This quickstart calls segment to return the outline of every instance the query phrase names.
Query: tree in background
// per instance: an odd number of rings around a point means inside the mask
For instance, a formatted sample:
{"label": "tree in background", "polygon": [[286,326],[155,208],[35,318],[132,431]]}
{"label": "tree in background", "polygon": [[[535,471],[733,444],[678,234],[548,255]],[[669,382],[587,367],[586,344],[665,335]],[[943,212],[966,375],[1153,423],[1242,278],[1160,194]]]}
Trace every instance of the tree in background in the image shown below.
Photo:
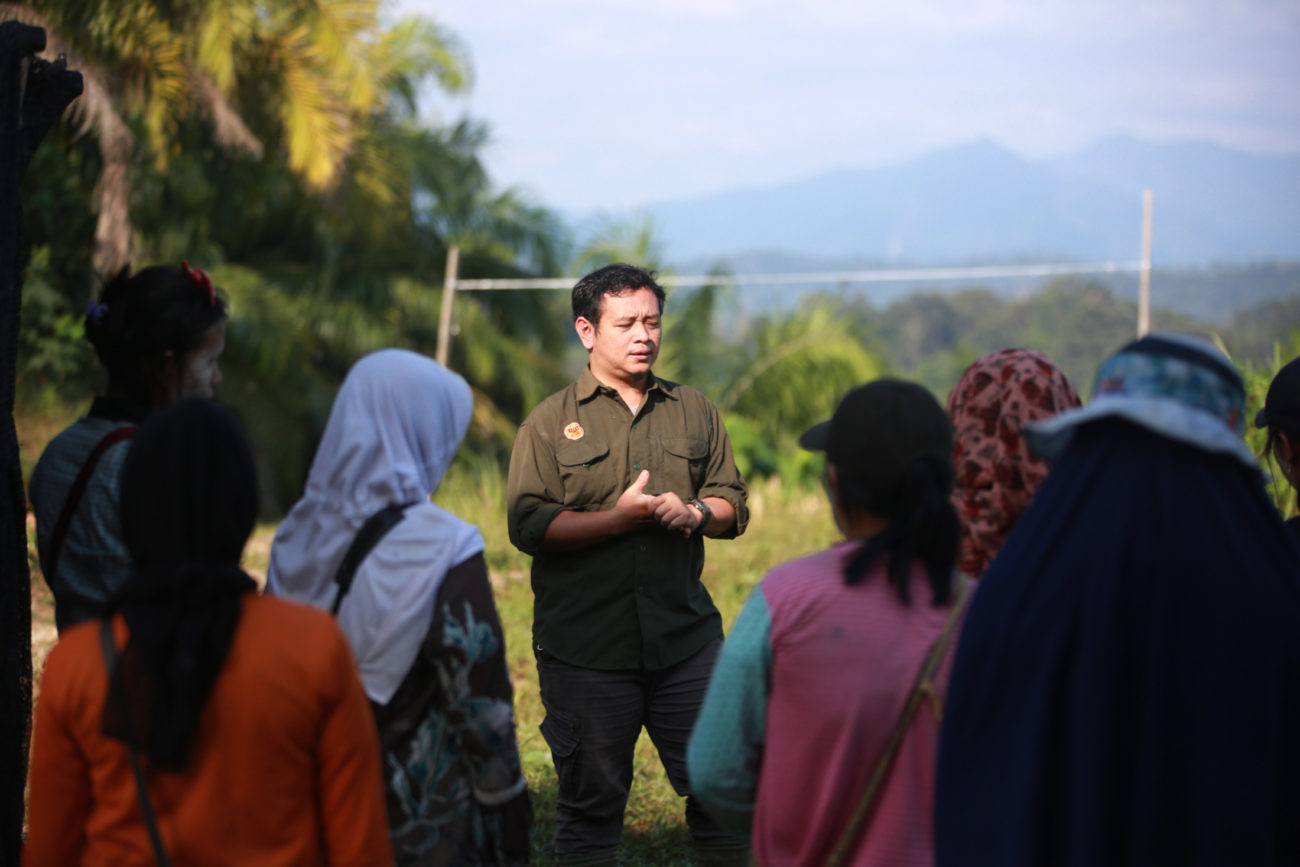
{"label": "tree in background", "polygon": [[852,320],[844,316],[839,304],[821,298],[786,316],[763,317],[754,321],[737,338],[727,355],[726,372],[718,403],[726,416],[738,459],[750,465],[749,473],[775,474],[790,482],[809,482],[821,464],[818,457],[797,447],[796,438],[808,427],[831,416],[843,396],[852,388],[889,373],[888,366],[855,331]]}
{"label": "tree in background", "polygon": [[[352,362],[365,351],[394,344],[432,353],[445,252],[452,243],[462,246],[462,276],[519,276],[560,270],[568,240],[558,219],[516,190],[495,190],[479,158],[487,128],[471,120],[431,123],[418,117],[417,95],[431,82],[445,94],[463,91],[472,78],[466,54],[452,36],[429,20],[411,16],[384,28],[375,0],[101,0],[40,0],[20,8],[64,34],[60,48],[87,60],[96,92],[39,156],[25,191],[33,205],[29,249],[30,298],[21,335],[21,391],[33,406],[83,401],[98,374],[80,337],[81,309],[100,283],[91,264],[112,268],[127,251],[137,264],[188,259],[209,269],[234,302],[221,398],[239,409],[259,444],[267,484],[265,507],[273,515],[296,497],[336,386]],[[540,312],[550,302],[535,293],[528,298],[472,297],[461,302],[455,365],[466,372],[486,409],[479,436],[492,441],[531,397],[554,389],[563,322]],[[124,153],[123,173],[104,172]]]}
{"label": "tree in background", "polygon": [[[137,160],[165,172],[182,126],[192,118],[204,118],[214,144],[259,159],[269,143],[282,152],[288,166],[310,190],[322,191],[335,186],[358,139],[359,119],[373,111],[383,94],[379,77],[385,71],[384,40],[372,38],[378,29],[379,0],[169,0],[37,0],[24,4],[3,4],[1,11],[48,27],[52,49],[85,71],[86,92],[77,109],[81,131],[94,135],[100,163],[95,189],[96,232],[93,265],[102,280],[132,258],[132,166]],[[445,45],[441,54],[450,82],[457,76],[455,54]]]}

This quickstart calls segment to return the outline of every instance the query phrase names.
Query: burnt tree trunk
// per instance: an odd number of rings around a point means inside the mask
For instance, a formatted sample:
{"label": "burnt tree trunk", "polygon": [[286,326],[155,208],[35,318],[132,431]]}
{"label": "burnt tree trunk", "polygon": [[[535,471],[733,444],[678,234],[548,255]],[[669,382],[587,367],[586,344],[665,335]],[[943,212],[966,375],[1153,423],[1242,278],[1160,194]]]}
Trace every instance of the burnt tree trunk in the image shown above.
{"label": "burnt tree trunk", "polygon": [[33,58],[45,45],[44,31],[15,21],[0,22],[0,414],[0,549],[0,867],[18,867],[21,844],[31,713],[32,680],[30,594],[26,530],[26,502],[13,417],[23,258],[20,182],[38,143],[70,102],[81,92],[81,75],[64,69],[62,62],[50,63]]}

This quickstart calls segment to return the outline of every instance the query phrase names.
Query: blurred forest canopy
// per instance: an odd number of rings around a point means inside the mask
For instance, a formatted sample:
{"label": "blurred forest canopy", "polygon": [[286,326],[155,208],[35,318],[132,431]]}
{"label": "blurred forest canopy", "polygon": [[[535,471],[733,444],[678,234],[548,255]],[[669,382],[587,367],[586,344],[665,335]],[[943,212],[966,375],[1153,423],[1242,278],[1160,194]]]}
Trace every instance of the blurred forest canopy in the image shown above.
{"label": "blurred forest canopy", "polygon": [[[496,189],[481,162],[488,127],[475,119],[422,117],[415,97],[431,85],[450,95],[473,81],[468,52],[453,35],[426,18],[386,20],[376,0],[41,0],[26,4],[0,3],[0,13],[47,27],[50,48],[86,76],[86,94],[40,150],[24,182],[27,266],[20,340],[18,428],[27,471],[50,435],[85,409],[103,376],[81,334],[82,312],[106,276],[122,265],[188,261],[210,270],[233,304],[218,398],[242,415],[258,451],[265,517],[276,518],[298,497],[337,386],[357,357],[388,345],[434,354],[446,251],[459,245],[461,278],[574,275],[618,259],[661,268],[664,253],[648,218],[608,217],[575,239],[557,215],[516,189]],[[880,310],[843,293],[810,294],[792,311],[743,317],[733,290],[713,285],[670,294],[658,375],[695,385],[724,411],[743,473],[811,484],[820,464],[793,444],[798,432],[829,414],[848,388],[884,373],[918,378],[943,399],[965,365],[982,353],[1012,345],[1036,347],[1057,360],[1083,394],[1100,359],[1133,336],[1134,308],[1099,284],[1072,279],[1051,281],[1030,297],[1009,301],[989,290],[909,295]],[[494,291],[457,294],[450,363],[474,388],[477,411],[464,454],[469,463],[495,473],[509,453],[517,424],[536,403],[573,377],[583,363],[564,292]],[[1225,323],[1203,323],[1156,311],[1154,326],[1216,334],[1241,359],[1300,354],[1300,291]],[[1267,386],[1268,364],[1247,371]]]}

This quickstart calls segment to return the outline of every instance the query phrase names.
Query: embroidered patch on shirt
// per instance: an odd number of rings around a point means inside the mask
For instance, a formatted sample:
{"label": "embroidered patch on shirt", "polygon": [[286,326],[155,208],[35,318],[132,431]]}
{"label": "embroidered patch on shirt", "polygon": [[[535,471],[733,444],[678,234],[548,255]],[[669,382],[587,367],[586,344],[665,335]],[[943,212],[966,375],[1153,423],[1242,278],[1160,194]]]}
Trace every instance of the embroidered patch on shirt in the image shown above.
{"label": "embroidered patch on shirt", "polygon": [[567,439],[572,440],[576,440],[580,439],[584,436],[585,432],[582,426],[577,422],[573,422],[564,427],[564,434]]}

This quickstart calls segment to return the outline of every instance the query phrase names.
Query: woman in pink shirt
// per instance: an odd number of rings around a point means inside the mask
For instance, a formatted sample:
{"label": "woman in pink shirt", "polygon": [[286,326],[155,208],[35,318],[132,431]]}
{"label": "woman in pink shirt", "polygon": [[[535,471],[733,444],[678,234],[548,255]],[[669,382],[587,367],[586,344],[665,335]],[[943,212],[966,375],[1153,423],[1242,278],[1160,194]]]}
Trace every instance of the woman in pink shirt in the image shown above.
{"label": "woman in pink shirt", "polygon": [[946,686],[949,653],[969,584],[954,575],[960,527],[950,499],[953,483],[951,426],[943,409],[923,387],[888,378],[857,388],[844,398],[831,421],[813,427],[799,440],[805,448],[827,452],[826,487],[836,521],[847,540],[833,547],[774,568],[751,594],[721,653],[687,754],[693,792],[720,823],[750,838],[756,860],[761,865],[891,864],[928,866],[933,860],[931,813],[941,698]]}

